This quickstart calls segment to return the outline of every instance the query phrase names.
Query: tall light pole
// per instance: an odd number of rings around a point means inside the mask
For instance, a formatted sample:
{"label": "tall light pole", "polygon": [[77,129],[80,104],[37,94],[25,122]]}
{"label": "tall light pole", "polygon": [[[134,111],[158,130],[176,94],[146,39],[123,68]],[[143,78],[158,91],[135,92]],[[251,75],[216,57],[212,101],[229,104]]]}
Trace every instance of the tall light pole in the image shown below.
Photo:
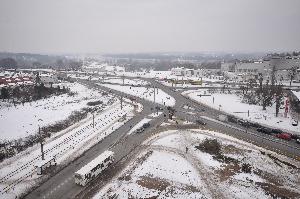
{"label": "tall light pole", "polygon": [[154,86],[154,105],[155,103],[155,84]]}
{"label": "tall light pole", "polygon": [[[40,126],[39,122],[38,124],[39,128],[39,133],[40,139],[39,139],[41,147],[42,160],[46,159],[44,157],[44,152],[43,147],[44,143],[43,145],[43,139],[41,133]],[[40,121],[44,121],[42,119],[38,119],[38,122]]]}

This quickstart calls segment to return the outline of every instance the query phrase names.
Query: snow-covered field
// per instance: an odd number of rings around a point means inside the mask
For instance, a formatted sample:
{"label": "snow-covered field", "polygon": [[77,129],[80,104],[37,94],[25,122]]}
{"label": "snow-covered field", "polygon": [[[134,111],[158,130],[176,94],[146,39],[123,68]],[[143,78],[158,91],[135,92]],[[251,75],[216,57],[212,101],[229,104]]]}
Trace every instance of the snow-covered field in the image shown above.
{"label": "snow-covered field", "polygon": [[[68,163],[80,155],[85,151],[100,141],[131,118],[127,116],[133,112],[133,106],[126,103],[121,111],[119,102],[116,102],[108,108],[106,110],[95,113],[94,128],[93,127],[93,121],[91,116],[83,121],[72,126],[58,133],[53,137],[45,141],[44,147],[45,155],[45,159],[55,157],[57,164],[61,166]],[[41,176],[37,175],[35,165],[41,163],[41,154],[39,145],[35,145],[29,148],[13,157],[5,160],[0,165],[0,198],[15,198],[15,196],[19,196],[27,190],[39,182]],[[120,123],[118,119],[126,114],[127,115],[126,119]]]}
{"label": "snow-covered field", "polygon": [[[279,156],[270,151],[265,150],[256,146],[216,132],[201,130],[173,130],[161,133],[144,142],[144,149],[120,174],[104,187],[93,197],[94,199],[115,197],[120,198],[171,198],[233,198],[250,199],[255,198],[260,199],[276,197],[296,198],[300,198],[300,192],[299,188],[300,184],[299,162]],[[220,151],[215,154],[213,150],[207,151],[194,147],[204,142],[205,139],[216,139],[220,145]]]}
{"label": "snow-covered field", "polygon": [[56,122],[65,119],[74,111],[79,110],[82,108],[87,107],[87,102],[98,100],[102,100],[105,105],[111,97],[107,95],[103,96],[99,91],[89,89],[81,84],[75,83],[65,83],[60,85],[61,87],[64,86],[70,88],[71,92],[78,93],[73,96],[66,94],[61,95],[57,96],[53,96],[48,98],[35,101],[30,103],[20,104],[15,107],[11,104],[0,102],[0,140],[8,139],[6,140],[21,138],[28,136],[28,135],[37,133],[38,129],[38,126],[42,127]]}
{"label": "snow-covered field", "polygon": [[[132,95],[139,97],[152,102],[154,101],[154,89],[152,88],[143,87],[139,87],[123,86],[119,85],[103,84],[99,83],[99,85],[103,86],[116,90]],[[175,99],[160,89],[155,89],[155,102],[163,105],[170,106],[174,106],[175,104]]]}
{"label": "snow-covered field", "polygon": [[[251,105],[244,103],[242,103],[240,97],[234,94],[229,94],[215,93],[209,96],[203,96],[204,94],[209,95],[208,90],[194,90],[190,91],[186,91],[182,93],[188,96],[193,99],[197,101],[205,104],[216,109],[220,109],[220,110],[231,114],[244,119],[255,122],[259,123],[276,128],[284,129],[288,132],[291,132],[300,134],[300,125],[296,126],[292,126],[292,122],[293,118],[289,113],[286,119],[284,116],[284,109],[280,109],[279,116],[275,118],[275,103],[272,107],[267,107],[267,110],[263,111],[261,106],[255,105]],[[248,115],[248,109],[250,114]],[[201,97],[198,95],[202,95]]]}

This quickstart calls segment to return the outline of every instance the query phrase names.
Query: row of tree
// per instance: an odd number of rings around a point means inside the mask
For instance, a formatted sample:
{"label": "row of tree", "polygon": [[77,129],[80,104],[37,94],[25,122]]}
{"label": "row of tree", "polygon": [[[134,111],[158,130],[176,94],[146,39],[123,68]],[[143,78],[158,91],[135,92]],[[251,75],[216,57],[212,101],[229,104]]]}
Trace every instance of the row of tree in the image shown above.
{"label": "row of tree", "polygon": [[23,61],[18,61],[13,58],[7,57],[9,58],[6,58],[0,59],[0,68],[8,69],[25,68],[48,68],[63,69],[78,70],[82,66],[82,62],[81,62],[74,60],[61,59],[53,60],[53,62],[51,63],[44,63],[37,61],[33,61],[29,63],[28,64],[28,60],[25,64]]}

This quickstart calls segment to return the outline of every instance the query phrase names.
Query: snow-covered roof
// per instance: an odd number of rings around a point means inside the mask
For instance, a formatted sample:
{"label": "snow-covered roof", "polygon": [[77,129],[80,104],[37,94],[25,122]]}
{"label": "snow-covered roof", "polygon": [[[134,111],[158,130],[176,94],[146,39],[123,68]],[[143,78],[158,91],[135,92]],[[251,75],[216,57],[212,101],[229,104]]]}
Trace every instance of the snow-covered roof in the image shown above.
{"label": "snow-covered roof", "polygon": [[76,172],[76,174],[82,175],[83,176],[91,171],[91,169],[92,169],[100,163],[101,163],[107,158],[114,155],[114,152],[108,150],[104,152],[100,155],[94,159],[86,165]]}
{"label": "snow-covered roof", "polygon": [[55,159],[53,158],[46,158],[45,160],[41,160],[36,163],[35,166],[36,167],[41,167],[45,165],[51,161]]}

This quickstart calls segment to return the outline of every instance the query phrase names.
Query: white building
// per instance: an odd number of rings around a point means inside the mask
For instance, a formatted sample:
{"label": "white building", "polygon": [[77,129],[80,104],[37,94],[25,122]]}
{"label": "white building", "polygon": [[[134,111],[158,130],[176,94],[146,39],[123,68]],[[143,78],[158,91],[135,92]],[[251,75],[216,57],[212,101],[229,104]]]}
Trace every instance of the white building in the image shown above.
{"label": "white building", "polygon": [[178,76],[184,76],[185,74],[185,70],[187,70],[183,67],[179,67],[175,68],[172,68],[171,71],[171,75]]}

